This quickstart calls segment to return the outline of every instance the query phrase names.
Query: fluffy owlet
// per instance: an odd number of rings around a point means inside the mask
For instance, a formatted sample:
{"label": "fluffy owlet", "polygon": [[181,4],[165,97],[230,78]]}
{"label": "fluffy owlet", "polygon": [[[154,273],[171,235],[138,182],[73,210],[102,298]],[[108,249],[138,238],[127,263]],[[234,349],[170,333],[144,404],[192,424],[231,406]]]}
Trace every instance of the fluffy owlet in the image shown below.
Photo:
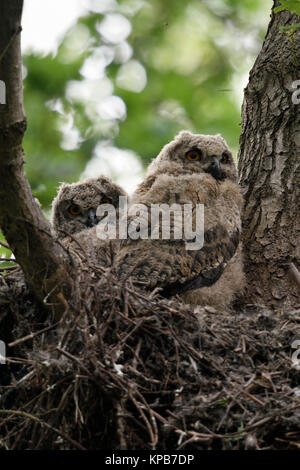
{"label": "fluffy owlet", "polygon": [[102,175],[96,178],[89,178],[83,181],[69,184],[63,183],[60,187],[57,195],[52,204],[52,225],[54,233],[77,261],[83,261],[90,260],[105,267],[110,266],[114,255],[119,246],[118,240],[101,240],[97,235],[97,224],[100,221],[96,213],[99,206],[103,208],[107,207],[111,205],[115,207],[117,219],[118,218],[119,196],[127,196],[125,191],[108,177]]}
{"label": "fluffy owlet", "polygon": [[[244,279],[240,241],[241,225],[241,213],[243,201],[237,181],[237,171],[232,154],[223,138],[219,135],[201,135],[183,131],[171,142],[165,146],[149,167],[145,178],[134,194],[130,203],[128,213],[128,233],[133,229],[142,236],[130,236],[121,243],[121,248],[116,258],[115,268],[120,279],[126,279],[129,275],[136,282],[150,289],[161,288],[162,294],[169,297],[178,294],[188,303],[194,305],[210,305],[220,308],[226,308],[243,286]],[[170,212],[168,221],[164,219],[165,213],[155,221],[149,214],[154,205],[169,207],[175,204],[177,213]],[[204,212],[204,225],[198,224],[197,213],[199,206]],[[170,236],[163,236],[163,226],[169,222]],[[193,245],[190,233],[197,240],[204,242]],[[185,207],[189,210],[187,219],[183,218]],[[191,228],[187,235],[185,229],[189,221]],[[178,228],[182,235],[178,237]]]}

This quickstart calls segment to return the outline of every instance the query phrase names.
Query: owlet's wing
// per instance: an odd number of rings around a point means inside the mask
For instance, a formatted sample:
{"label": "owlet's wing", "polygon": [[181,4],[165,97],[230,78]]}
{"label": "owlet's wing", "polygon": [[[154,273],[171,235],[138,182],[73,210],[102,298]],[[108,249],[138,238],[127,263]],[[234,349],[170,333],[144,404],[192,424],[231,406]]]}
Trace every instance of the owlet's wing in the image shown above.
{"label": "owlet's wing", "polygon": [[[221,276],[228,262],[234,254],[239,244],[240,232],[239,222],[235,223],[234,218],[228,219],[220,214],[225,213],[222,202],[218,196],[208,198],[204,182],[197,191],[192,190],[182,191],[176,211],[166,218],[162,217],[153,221],[153,217],[150,204],[141,205],[139,214],[129,216],[128,221],[129,238],[122,242],[120,251],[116,258],[115,269],[120,279],[125,279],[131,276],[133,280],[150,288],[161,287],[163,295],[170,296],[183,292],[214,284]],[[193,239],[186,236],[185,223],[190,219],[185,217],[184,204],[191,208],[190,216]],[[199,203],[204,205],[204,225],[196,219],[199,215],[197,208]],[[170,238],[164,236],[163,229],[170,219]],[[132,232],[140,235],[139,239],[132,239]],[[180,226],[182,230],[182,238],[177,238]],[[159,239],[152,239],[154,234]],[[203,245],[198,241],[203,239]]]}

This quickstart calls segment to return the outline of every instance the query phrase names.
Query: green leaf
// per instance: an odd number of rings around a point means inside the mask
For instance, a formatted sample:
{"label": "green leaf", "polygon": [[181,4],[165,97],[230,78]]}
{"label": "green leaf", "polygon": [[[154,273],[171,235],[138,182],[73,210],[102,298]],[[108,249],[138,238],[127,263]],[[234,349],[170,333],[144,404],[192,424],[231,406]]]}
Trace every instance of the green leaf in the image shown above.
{"label": "green leaf", "polygon": [[297,13],[295,14],[300,15],[300,1],[298,0],[281,0],[281,5],[275,8],[274,7],[274,12],[277,13],[284,10],[288,10],[292,13]]}
{"label": "green leaf", "polygon": [[219,398],[218,405],[225,408],[228,406],[227,400],[225,398],[221,398],[220,400]]}

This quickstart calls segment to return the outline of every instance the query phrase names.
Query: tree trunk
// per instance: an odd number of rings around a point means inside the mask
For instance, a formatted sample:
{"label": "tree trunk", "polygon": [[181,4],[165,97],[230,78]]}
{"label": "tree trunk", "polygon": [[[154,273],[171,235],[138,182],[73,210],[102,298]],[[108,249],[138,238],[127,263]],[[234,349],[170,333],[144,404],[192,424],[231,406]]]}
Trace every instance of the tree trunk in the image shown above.
{"label": "tree trunk", "polygon": [[[242,112],[242,130],[240,140],[239,162],[240,182],[244,193],[245,201],[243,224],[247,281],[246,302],[265,304],[279,308],[300,305],[299,284],[296,279],[296,270],[300,268],[300,257],[299,242],[300,238],[299,209],[300,168],[299,164],[300,144],[300,104],[297,104],[295,82],[300,79],[300,34],[299,30],[292,37],[279,31],[279,26],[286,26],[300,22],[299,17],[286,11],[276,14],[272,13],[271,21],[260,53],[250,73],[248,85],[245,90]],[[280,2],[274,1],[275,6]]]}
{"label": "tree trunk", "polygon": [[37,202],[33,196],[23,168],[24,163],[23,156],[22,141],[26,126],[23,103],[22,62],[20,46],[21,17],[23,4],[23,0],[9,0],[0,3],[0,80],[5,83],[6,93],[6,104],[0,104],[0,199],[1,203],[0,218],[1,228],[16,258],[17,262],[21,265],[30,288],[40,301],[59,284],[60,291],[62,284],[66,286],[69,282],[69,277],[66,271],[67,261],[67,256],[63,249],[50,235],[50,225],[44,217]]}

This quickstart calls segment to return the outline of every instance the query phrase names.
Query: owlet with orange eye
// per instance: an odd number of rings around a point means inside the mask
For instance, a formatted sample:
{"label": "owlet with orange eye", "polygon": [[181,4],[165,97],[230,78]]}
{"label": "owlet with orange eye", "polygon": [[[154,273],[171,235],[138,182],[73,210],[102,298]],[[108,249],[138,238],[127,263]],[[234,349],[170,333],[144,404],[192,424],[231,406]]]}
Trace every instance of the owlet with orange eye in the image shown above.
{"label": "owlet with orange eye", "polygon": [[[156,228],[155,237],[137,237],[123,241],[115,262],[115,271],[121,280],[126,280],[131,272],[131,282],[136,283],[150,290],[159,289],[163,296],[168,297],[179,295],[183,301],[192,305],[210,305],[220,309],[227,309],[236,296],[244,287],[244,276],[241,249],[241,214],[243,199],[237,181],[237,170],[232,153],[221,135],[193,134],[187,131],[183,131],[164,147],[150,165],[144,179],[131,198],[128,213],[134,213],[135,207],[158,207],[170,208],[170,212],[153,220],[151,212],[142,216],[138,213],[136,222],[133,215],[128,220],[128,230],[138,224],[140,234],[151,234],[152,226]],[[189,227],[193,227],[193,240],[202,240],[204,244],[189,243]],[[169,235],[162,231],[169,225]],[[202,220],[196,213],[205,214]],[[189,209],[191,215],[186,217]]]}
{"label": "owlet with orange eye", "polygon": [[[126,197],[127,195],[125,191],[108,177],[102,175],[97,178],[90,178],[83,181],[69,184],[64,182],[60,187],[57,195],[52,204],[52,225],[54,234],[71,250],[73,254],[85,257],[88,253],[89,260],[94,254],[99,262],[99,250],[105,254],[107,247],[103,240],[98,240],[96,227],[102,218],[97,215],[99,207],[108,208],[112,205],[115,210],[117,220],[119,216],[119,210],[120,196]],[[101,264],[107,265],[107,263],[102,262]]]}

